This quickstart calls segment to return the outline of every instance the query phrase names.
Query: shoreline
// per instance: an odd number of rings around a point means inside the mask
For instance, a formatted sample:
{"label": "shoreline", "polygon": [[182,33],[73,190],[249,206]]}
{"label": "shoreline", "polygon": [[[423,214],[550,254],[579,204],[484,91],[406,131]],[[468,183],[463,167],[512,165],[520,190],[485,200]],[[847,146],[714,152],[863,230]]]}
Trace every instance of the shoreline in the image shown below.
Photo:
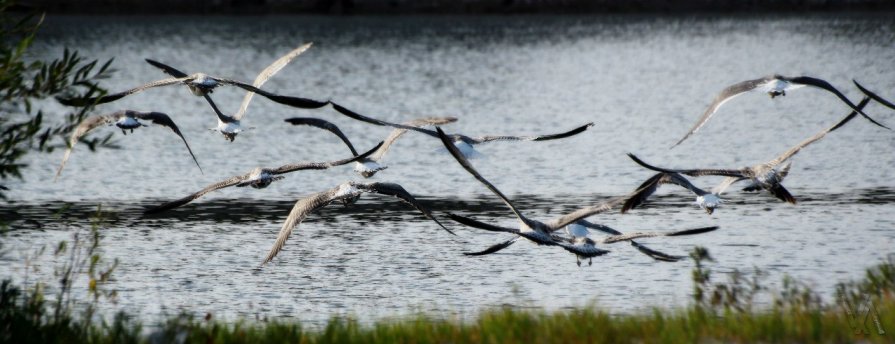
{"label": "shoreline", "polygon": [[877,0],[791,0],[787,1],[759,0],[745,2],[736,0],[709,0],[693,1],[671,0],[600,0],[596,1],[578,0],[557,1],[545,0],[514,1],[510,0],[475,0],[462,2],[442,0],[427,1],[387,0],[238,0],[192,1],[159,0],[155,1],[119,1],[97,0],[67,1],[34,0],[18,4],[15,9],[24,11],[37,9],[52,14],[95,15],[264,15],[294,15],[307,14],[340,16],[363,15],[499,15],[554,14],[566,15],[585,14],[663,14],[708,13],[744,14],[757,13],[801,13],[808,12],[845,13],[875,11],[895,11],[895,1]]}

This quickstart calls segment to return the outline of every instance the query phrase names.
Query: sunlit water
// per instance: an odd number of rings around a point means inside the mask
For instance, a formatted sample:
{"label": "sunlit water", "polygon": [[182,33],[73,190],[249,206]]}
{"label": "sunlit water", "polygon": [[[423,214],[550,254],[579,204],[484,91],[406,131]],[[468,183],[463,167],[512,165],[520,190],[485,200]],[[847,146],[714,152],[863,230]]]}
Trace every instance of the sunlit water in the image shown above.
{"label": "sunlit water", "polygon": [[[633,189],[651,175],[624,156],[631,151],[660,166],[736,168],[769,160],[850,112],[833,95],[805,88],[773,100],[756,92],[730,101],[702,130],[673,151],[668,148],[685,133],[718,91],[732,83],[773,73],[824,77],[856,102],[860,96],[851,79],[895,99],[895,16],[865,14],[852,16],[766,17],[402,17],[122,18],[100,17],[48,18],[34,49],[42,56],[58,56],[66,46],[96,58],[115,58],[116,74],[104,84],[114,92],[166,76],[142,60],[153,58],[182,69],[249,81],[272,60],[306,41],[315,45],[264,86],[274,92],[335,101],[362,113],[396,122],[436,114],[461,118],[447,129],[471,135],[552,133],[593,121],[597,125],[581,135],[560,141],[487,144],[479,148],[485,157],[473,164],[531,217],[545,220]],[[691,261],[664,263],[651,260],[624,243],[608,247],[612,253],[580,268],[568,252],[521,242],[496,255],[466,258],[460,252],[478,250],[511,237],[465,228],[446,219],[445,212],[459,212],[487,222],[515,226],[513,214],[427,136],[408,135],[396,143],[385,160],[390,167],[372,179],[399,183],[430,206],[459,236],[450,236],[395,199],[367,195],[355,206],[333,205],[311,215],[296,231],[274,262],[257,270],[295,199],[358,178],[349,167],[295,173],[263,190],[230,187],[158,217],[141,217],[141,209],[197,191],[206,185],[260,166],[278,166],[287,162],[338,160],[349,152],[331,133],[284,123],[288,117],[317,116],[336,122],[361,150],[383,139],[390,131],[344,118],[331,109],[295,110],[257,97],[242,125],[256,127],[230,143],[208,128],[217,125],[209,106],[180,87],[156,88],[101,107],[98,112],[131,109],[169,113],[183,130],[206,173],[201,175],[179,140],[166,129],[151,126],[115,139],[122,149],[91,152],[78,145],[59,182],[51,182],[63,152],[29,156],[26,180],[9,183],[11,202],[0,209],[11,230],[3,236],[2,276],[25,277],[25,257],[44,245],[52,246],[89,226],[88,217],[101,205],[108,222],[103,228],[104,256],[122,261],[111,287],[120,291],[117,307],[152,322],[182,309],[226,318],[293,317],[315,324],[333,315],[354,315],[367,320],[416,312],[467,317],[487,308],[510,304],[558,309],[595,303],[614,313],[636,313],[657,306],[684,306],[689,301]],[[895,184],[893,177],[895,134],[859,118],[797,155],[785,184],[801,203],[785,204],[764,193],[744,193],[732,188],[723,206],[709,217],[692,203],[693,195],[668,186],[643,209],[590,219],[624,231],[718,226],[722,229],[702,236],[643,240],[653,248],[683,256],[696,245],[707,247],[716,259],[715,271],[764,269],[775,286],[788,273],[829,297],[836,282],[858,277],[895,248]],[[224,111],[235,112],[243,93],[223,87],[212,94]],[[32,263],[41,268],[27,277],[54,283],[50,253]],[[865,110],[882,122],[895,127],[895,112],[873,103]],[[57,103],[42,105],[48,115],[65,113]],[[720,179],[695,180],[706,189]]]}

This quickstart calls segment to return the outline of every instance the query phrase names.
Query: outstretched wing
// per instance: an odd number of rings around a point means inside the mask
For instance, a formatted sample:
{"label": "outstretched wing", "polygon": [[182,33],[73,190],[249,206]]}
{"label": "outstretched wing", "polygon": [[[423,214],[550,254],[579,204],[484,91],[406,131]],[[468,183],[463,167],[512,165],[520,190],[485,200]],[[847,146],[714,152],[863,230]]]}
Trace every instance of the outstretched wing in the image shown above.
{"label": "outstretched wing", "polygon": [[542,141],[559,139],[573,136],[585,131],[590,127],[594,126],[593,121],[584,125],[568,131],[556,134],[532,136],[484,136],[475,138],[471,138],[476,144],[499,140],[520,141]]}
{"label": "outstretched wing", "polygon": [[[493,185],[478,173],[466,158],[450,140],[442,130],[440,127],[436,127],[439,137],[452,156],[458,161],[460,165],[496,195],[502,200],[521,221],[527,224],[530,222],[526,217],[521,214],[508,198],[504,195]],[[532,224],[528,226],[534,227]]]}
{"label": "outstretched wing", "polygon": [[336,199],[336,193],[339,187],[312,195],[297,201],[290,212],[281,229],[274,244],[267,255],[262,264],[269,262],[281,251],[286,241],[293,231],[310,213],[327,205]]}
{"label": "outstretched wing", "polygon": [[144,60],[151,65],[162,70],[165,73],[175,78],[183,78],[189,75],[175,68],[157,61],[148,58]]}
{"label": "outstretched wing", "polygon": [[638,249],[642,253],[656,260],[668,262],[675,262],[680,260],[686,258],[685,256],[677,256],[671,255],[658,251],[652,249],[636,242],[632,240],[631,245]]}
{"label": "outstretched wing", "polygon": [[327,101],[323,102],[306,98],[287,96],[280,95],[269,92],[237,80],[214,77],[219,83],[226,84],[238,87],[250,92],[253,92],[275,102],[293,107],[305,109],[316,109],[321,108],[331,103]]}
{"label": "outstretched wing", "polygon": [[679,174],[673,173],[660,172],[650,178],[638,187],[631,196],[627,199],[622,207],[621,212],[625,214],[628,210],[633,209],[645,202],[649,197],[657,191],[658,187],[664,184],[674,184],[686,188],[698,196],[707,194],[707,192],[697,187],[691,183],[685,178]]}
{"label": "outstretched wing", "polygon": [[694,125],[686,134],[685,136],[672,146],[672,148],[680,144],[690,136],[700,129],[717,111],[718,109],[728,101],[738,96],[755,89],[771,80],[773,78],[767,77],[757,79],[744,81],[727,87],[716,96],[713,101]]}
{"label": "outstretched wing", "polygon": [[495,253],[504,249],[510,246],[522,237],[517,236],[509,240],[496,244],[489,247],[484,250],[475,252],[464,252],[463,255],[470,256],[480,256]]}
{"label": "outstretched wing", "polygon": [[443,229],[449,233],[455,235],[456,234],[444,226],[441,222],[436,219],[429,209],[424,206],[400,185],[395,183],[389,183],[373,182],[375,183],[363,184],[357,184],[356,187],[363,189],[368,192],[372,192],[384,195],[394,196],[409,204],[422,213],[427,218],[435,222]]}
{"label": "outstretched wing", "polygon": [[888,129],[888,127],[879,123],[863,112],[863,110],[854,104],[837,89],[829,83],[827,81],[811,77],[803,76],[787,79],[791,82],[801,84],[812,86],[823,89],[837,96],[838,98],[875,125]]}
{"label": "outstretched wing", "polygon": [[712,226],[710,227],[705,227],[693,229],[671,232],[636,232],[625,234],[608,236],[601,241],[602,243],[607,244],[623,241],[627,241],[640,238],[664,236],[679,236],[700,234],[713,231],[719,228],[718,226]]}
{"label": "outstretched wing", "polygon": [[144,211],[144,214],[153,214],[158,213],[182,206],[210,192],[227,187],[235,185],[247,178],[245,174],[242,176],[235,176],[219,182],[209,185],[197,192],[182,198],[162,204],[158,206],[150,208]]}
{"label": "outstretched wing", "polygon": [[[832,131],[837,129],[847,123],[857,115],[857,111],[853,111],[840,121],[831,127],[823,130],[786,151],[775,159],[766,164],[773,167],[789,159],[803,148],[819,140]],[[871,98],[866,97],[856,106],[860,109],[862,109],[867,105]]]}
{"label": "outstretched wing", "polygon": [[[322,129],[329,131],[339,137],[348,147],[352,154],[352,155],[357,156],[358,154],[351,142],[336,125],[328,121],[322,119],[305,117],[296,117],[287,119],[285,121],[294,125],[306,125]],[[390,144],[387,138],[385,145]]]}
{"label": "outstretched wing", "polygon": [[558,230],[568,225],[593,215],[609,211],[621,204],[627,199],[627,196],[612,197],[608,200],[598,204],[580,209],[551,221],[546,224],[552,231]]}
{"label": "outstretched wing", "polygon": [[[275,61],[261,72],[256,78],[253,83],[253,86],[259,88],[295,58],[306,50],[311,47],[312,43],[307,43],[289,52]],[[239,109],[233,117],[236,120],[240,120],[245,115],[247,108],[253,97],[254,92],[248,92],[244,97]]]}
{"label": "outstretched wing", "polygon": [[85,119],[76,127],[71,136],[68,143],[68,147],[64,155],[61,163],[54,178],[54,181],[58,179],[64,167],[72,152],[75,145],[82,136],[96,128],[105,124],[112,123],[125,114],[125,111],[118,111],[113,113],[102,115],[92,116]]}
{"label": "outstretched wing", "polygon": [[855,80],[853,80],[854,84],[858,87],[860,91],[868,97],[889,108],[895,110],[895,104],[883,98],[867,89],[860,84]]}
{"label": "outstretched wing", "polygon": [[137,93],[150,88],[172,85],[180,83],[190,78],[189,76],[185,77],[175,78],[170,78],[154,81],[128,90],[99,97],[83,98],[56,98],[60,103],[67,106],[85,106],[93,104],[101,104],[111,102],[132,94]]}
{"label": "outstretched wing", "polygon": [[797,203],[796,199],[792,196],[788,190],[779,183],[774,183],[768,191],[773,195],[779,199],[792,204],[796,204]]}
{"label": "outstretched wing", "polygon": [[[678,261],[687,257],[681,256],[674,256],[655,250],[631,240],[631,245],[638,249],[642,253],[656,260],[670,262]],[[585,227],[593,229],[612,235],[621,235],[624,234],[606,225],[592,223],[581,219],[578,223]]]}
{"label": "outstretched wing", "polygon": [[137,112],[133,117],[146,120],[151,120],[155,124],[165,126],[169,128],[182,139],[189,153],[202,174],[205,174],[198,162],[187,141],[177,126],[170,117],[166,114],[158,112]]}
{"label": "outstretched wing", "polygon": [[[145,59],[146,62],[153,66],[162,70],[163,72],[176,78],[183,78],[189,75],[175,68],[157,61],[150,59]],[[234,121],[231,117],[225,115],[221,112],[213,101],[207,93],[204,96],[205,99],[213,109],[220,120],[226,123]]]}
{"label": "outstretched wing", "polygon": [[384,145],[371,156],[369,160],[377,161],[381,160],[388,151],[391,145],[399,138],[404,135],[407,131],[412,129],[416,131],[431,135],[437,136],[436,132],[426,129],[419,128],[421,127],[431,125],[442,125],[458,121],[456,117],[428,117],[426,118],[420,118],[403,123],[400,125],[410,127],[408,128],[395,128],[384,141]]}
{"label": "outstretched wing", "polygon": [[336,161],[324,162],[320,163],[316,162],[306,162],[284,165],[270,171],[270,173],[275,175],[287,173],[299,170],[306,170],[313,169],[318,170],[346,164],[360,160],[368,156],[377,150],[383,143],[381,142],[372,149],[360,155],[349,158]]}
{"label": "outstretched wing", "polygon": [[714,175],[734,177],[745,177],[744,171],[740,170],[718,169],[669,169],[657,167],[649,164],[643,161],[630,152],[628,156],[638,164],[648,169],[660,172],[671,173],[678,173],[693,176],[697,176]]}

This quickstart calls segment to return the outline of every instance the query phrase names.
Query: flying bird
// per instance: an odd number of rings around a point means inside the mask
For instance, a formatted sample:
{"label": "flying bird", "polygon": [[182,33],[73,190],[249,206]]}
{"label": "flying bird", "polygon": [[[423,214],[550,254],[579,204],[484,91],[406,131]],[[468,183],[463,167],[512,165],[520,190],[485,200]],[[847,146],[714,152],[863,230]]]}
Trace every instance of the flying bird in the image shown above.
{"label": "flying bird", "polygon": [[[366,178],[372,177],[378,172],[388,167],[379,163],[388,151],[391,145],[411,128],[417,128],[430,125],[442,125],[458,121],[456,117],[429,117],[412,120],[398,125],[384,141],[384,144],[373,154],[366,158],[361,159],[355,162],[354,171]],[[356,155],[357,153],[354,147],[350,141],[335,124],[318,118],[305,118],[299,117],[295,118],[286,119],[286,121],[294,125],[306,125],[330,131],[341,139],[352,153]]]}
{"label": "flying bird", "polygon": [[201,190],[185,197],[145,210],[143,214],[153,214],[172,209],[186,204],[210,192],[232,186],[242,187],[249,186],[256,189],[265,188],[275,181],[283,179],[282,174],[303,170],[321,170],[350,163],[363,158],[371,154],[382,145],[381,141],[377,146],[363,154],[350,158],[336,161],[326,162],[303,162],[285,165],[275,168],[264,168],[258,167],[247,173],[242,175],[235,176],[207,186]]}
{"label": "flying bird", "polygon": [[[460,134],[452,134],[448,135],[450,140],[460,151],[466,158],[472,158],[482,155],[474,149],[474,145],[496,141],[544,141],[564,138],[576,135],[586,130],[595,124],[591,122],[565,132],[554,134],[526,136],[496,135],[473,137]],[[433,137],[438,137],[438,132],[416,126],[411,126],[391,123],[367,117],[343,107],[335,103],[332,103],[334,109],[346,116],[370,123],[378,125],[388,126],[420,132]]]}
{"label": "flying bird", "polygon": [[[647,163],[630,153],[627,154],[635,162],[648,169],[669,174],[676,173],[692,176],[701,176],[712,175],[728,177],[715,190],[714,194],[719,194],[730,185],[739,181],[748,180],[753,183],[747,188],[756,189],[760,188],[768,191],[776,197],[786,202],[795,204],[796,200],[791,194],[781,183],[789,169],[788,165],[781,168],[777,167],[790,159],[802,149],[824,137],[829,133],[844,125],[857,115],[857,111],[852,111],[850,114],[834,125],[821,131],[793,147],[774,159],[763,163],[738,169],[670,169],[657,167]],[[856,106],[859,110],[866,106],[871,98],[866,97]]]}
{"label": "flying bird", "polygon": [[92,116],[85,119],[77,126],[69,140],[67,149],[63,157],[62,162],[57,170],[54,180],[58,179],[78,140],[84,135],[97,128],[104,125],[114,125],[121,129],[122,133],[126,135],[129,131],[132,133],[134,129],[144,126],[139,120],[143,120],[152,121],[152,123],[168,127],[183,141],[189,153],[199,169],[204,174],[189,145],[180,130],[170,117],[166,114],[158,112],[142,112],[130,110],[120,110],[109,114]]}
{"label": "flying bird", "polygon": [[187,86],[195,96],[206,96],[219,86],[226,85],[236,86],[250,92],[256,93],[278,103],[294,107],[306,109],[317,109],[325,106],[330,103],[304,98],[280,95],[265,91],[259,88],[240,81],[210,75],[203,73],[196,73],[188,75],[175,69],[152,60],[151,64],[164,70],[174,77],[158,80],[120,92],[99,97],[85,98],[56,98],[61,104],[69,106],[82,106],[106,103],[120,99],[126,96],[144,91],[151,88],[181,84]]}
{"label": "flying bird", "polygon": [[[580,238],[587,237],[589,233],[587,229],[594,229],[610,235],[622,235],[624,234],[610,227],[601,224],[597,224],[584,220],[579,220],[565,227],[566,233],[573,238]],[[671,262],[675,262],[687,257],[670,255],[659,251],[654,250],[631,239],[630,243],[642,253],[658,261]],[[510,246],[522,237],[516,236],[508,240],[491,246],[482,251],[462,253],[467,256],[480,256],[498,252]],[[585,240],[579,240],[579,245],[583,246],[589,243]],[[558,241],[567,240],[571,238],[554,238]],[[578,263],[580,266],[580,258],[591,258],[584,256],[578,256]],[[582,249],[573,249],[572,253],[583,250]],[[592,253],[599,255],[597,249]],[[597,243],[590,240],[592,245]]]}
{"label": "flying bird", "polygon": [[879,123],[863,112],[862,108],[855,105],[837,89],[826,81],[808,76],[790,77],[786,77],[779,75],[774,75],[757,79],[740,82],[727,87],[718,94],[700,118],[684,137],[679,140],[673,147],[680,144],[697,131],[716,113],[718,109],[728,101],[738,96],[750,91],[757,90],[768,93],[771,98],[779,96],[786,96],[786,91],[797,89],[806,86],[810,86],[822,89],[834,94],[844,103],[870,121],[878,126],[888,129],[885,125]]}
{"label": "flying bird", "polygon": [[[578,245],[574,242],[559,239],[554,233],[567,225],[572,224],[589,216],[608,211],[624,201],[624,197],[617,197],[593,206],[582,208],[548,222],[543,222],[529,218],[523,215],[513,203],[492,184],[479,174],[440,127],[436,127],[439,137],[444,145],[459,164],[476,179],[484,185],[506,204],[509,209],[516,215],[520,222],[519,228],[509,228],[492,225],[454,214],[448,214],[452,219],[467,226],[492,231],[512,233],[525,238],[539,245],[559,246],[579,256],[588,257],[604,254],[597,249],[584,245]],[[660,233],[633,233],[620,236],[611,236],[604,239],[604,243],[636,239],[642,237],[665,235]]]}
{"label": "flying bird", "polygon": [[391,183],[370,183],[346,182],[334,188],[308,196],[297,201],[283,224],[275,242],[261,265],[270,262],[282,249],[286,241],[298,225],[311,213],[335,201],[344,201],[352,204],[362,193],[374,193],[396,197],[417,209],[427,218],[435,222],[440,227],[451,234],[455,234],[441,224],[426,207],[422,206],[416,199],[399,184]]}
{"label": "flying bird", "polygon": [[[206,93],[202,95],[213,109],[218,119],[218,127],[210,129],[219,131],[227,140],[233,142],[235,138],[240,132],[244,131],[241,125],[241,121],[247,112],[248,106],[253,98],[255,92],[248,91],[245,95],[238,111],[231,116],[227,116],[219,109],[211,98],[209,94]],[[307,43],[293,50],[279,58],[266,68],[257,76],[252,85],[254,87],[259,88],[283,68],[299,55],[311,47],[312,43]],[[148,63],[162,70],[173,77],[178,78],[187,77],[187,74],[175,68],[154,60],[146,59]]]}
{"label": "flying bird", "polygon": [[624,213],[641,205],[653,194],[657,191],[660,186],[668,184],[680,186],[692,192],[696,195],[696,199],[695,203],[702,209],[711,215],[716,207],[720,206],[723,202],[719,195],[718,191],[714,190],[710,192],[695,186],[684,177],[677,173],[659,172],[641,184],[622,206],[621,212]]}

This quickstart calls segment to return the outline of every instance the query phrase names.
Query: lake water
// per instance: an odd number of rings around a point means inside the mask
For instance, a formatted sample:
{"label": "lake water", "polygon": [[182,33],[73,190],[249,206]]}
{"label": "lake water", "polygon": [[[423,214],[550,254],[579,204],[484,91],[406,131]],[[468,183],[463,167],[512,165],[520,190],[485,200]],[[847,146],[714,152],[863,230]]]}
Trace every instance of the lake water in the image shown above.
{"label": "lake water", "polygon": [[[277,57],[308,41],[315,44],[263,87],[274,92],[338,102],[361,113],[392,121],[437,115],[461,118],[447,129],[469,135],[552,133],[593,121],[596,126],[571,139],[543,142],[500,142],[479,146],[485,157],[473,161],[477,168],[531,217],[546,220],[615,195],[628,193],[652,174],[625,157],[630,151],[655,164],[672,167],[742,167],[771,159],[850,112],[836,97],[816,89],[802,89],[773,100],[756,92],[731,101],[699,132],[674,150],[668,148],[687,131],[715,95],[728,84],[771,74],[808,75],[826,79],[856,102],[861,98],[852,78],[890,99],[895,98],[895,16],[886,14],[802,16],[320,17],[49,17],[33,50],[39,57],[59,56],[66,46],[92,58],[115,58],[116,73],[103,84],[113,92],[165,77],[143,60],[150,57],[189,72],[201,72],[248,81]],[[421,312],[470,318],[483,309],[505,304],[558,309],[594,303],[614,313],[642,312],[654,306],[684,306],[689,302],[691,261],[664,263],[651,260],[624,243],[607,247],[612,253],[594,260],[594,266],[577,267],[574,257],[563,250],[521,242],[498,254],[476,258],[461,256],[510,237],[463,227],[446,219],[445,212],[459,212],[487,222],[515,226],[513,214],[426,135],[407,135],[395,144],[384,162],[391,167],[372,179],[399,183],[430,206],[459,236],[449,236],[406,205],[390,198],[367,195],[352,207],[333,205],[311,215],[296,231],[273,263],[257,270],[295,200],[358,178],[348,167],[294,173],[264,189],[231,188],[215,192],[191,204],[159,216],[141,217],[142,208],[190,194],[213,182],[263,166],[276,166],[293,161],[326,161],[347,157],[348,151],[331,133],[283,123],[290,116],[320,117],[336,123],[362,150],[385,138],[390,129],[353,121],[331,110],[294,110],[257,97],[242,125],[256,127],[231,143],[209,130],[217,123],[208,105],[181,87],[156,88],[100,107],[97,114],[124,109],[168,112],[184,132],[206,173],[202,176],[179,141],[166,128],[148,127],[115,139],[122,149],[93,152],[78,145],[58,183],[51,182],[63,152],[29,155],[25,181],[10,181],[9,203],[0,206],[0,214],[12,229],[3,237],[2,276],[24,277],[25,257],[43,245],[50,247],[89,226],[89,216],[101,205],[109,222],[102,228],[104,256],[122,261],[111,287],[120,291],[116,308],[129,311],[148,323],[183,309],[227,318],[291,317],[317,324],[333,315],[353,315],[366,320]],[[653,248],[682,256],[698,245],[708,248],[717,261],[710,266],[720,273],[761,268],[775,287],[786,273],[831,297],[835,283],[857,277],[895,250],[895,134],[859,118],[797,155],[785,184],[801,203],[785,204],[768,195],[730,191],[723,206],[708,217],[684,190],[665,186],[643,210],[600,215],[590,219],[621,230],[667,230],[716,225],[722,229],[701,236],[642,240]],[[235,113],[243,93],[223,86],[212,95],[225,112]],[[28,277],[53,283],[53,259],[47,254],[31,263],[42,268]],[[895,126],[895,112],[873,103],[865,111],[889,126]],[[49,101],[41,106],[47,114],[63,114],[67,109]],[[720,179],[693,179],[707,189]]]}

